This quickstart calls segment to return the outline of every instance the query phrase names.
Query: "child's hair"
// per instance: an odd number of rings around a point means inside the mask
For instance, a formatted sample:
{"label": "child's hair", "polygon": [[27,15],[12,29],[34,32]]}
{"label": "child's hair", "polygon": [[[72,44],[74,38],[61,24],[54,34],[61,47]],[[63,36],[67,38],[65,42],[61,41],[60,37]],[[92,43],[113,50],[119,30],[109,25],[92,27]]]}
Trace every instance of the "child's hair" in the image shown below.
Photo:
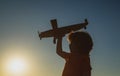
{"label": "child's hair", "polygon": [[86,54],[87,53],[88,55],[91,50],[93,46],[93,42],[91,36],[86,32],[80,31],[78,32],[73,32],[68,35],[68,40],[70,43],[70,45],[73,44],[72,46],[73,46],[75,47],[71,50],[75,50],[78,49],[80,53]]}

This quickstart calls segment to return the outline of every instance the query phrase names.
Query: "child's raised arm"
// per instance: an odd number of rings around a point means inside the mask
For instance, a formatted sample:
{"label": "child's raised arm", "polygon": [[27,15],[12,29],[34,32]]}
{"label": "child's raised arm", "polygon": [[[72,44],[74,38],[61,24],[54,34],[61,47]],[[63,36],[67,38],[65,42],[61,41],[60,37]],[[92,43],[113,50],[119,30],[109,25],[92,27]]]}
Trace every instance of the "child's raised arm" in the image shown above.
{"label": "child's raised arm", "polygon": [[56,52],[58,55],[66,59],[69,57],[69,53],[64,52],[62,49],[62,37],[59,37],[57,41]]}

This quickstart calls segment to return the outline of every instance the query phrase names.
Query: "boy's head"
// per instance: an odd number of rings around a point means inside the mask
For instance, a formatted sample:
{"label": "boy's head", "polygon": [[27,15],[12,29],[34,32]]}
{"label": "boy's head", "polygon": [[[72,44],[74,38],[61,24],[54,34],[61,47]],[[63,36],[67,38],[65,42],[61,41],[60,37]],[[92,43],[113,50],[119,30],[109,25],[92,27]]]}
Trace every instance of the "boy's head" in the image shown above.
{"label": "boy's head", "polygon": [[85,54],[89,54],[89,53],[93,46],[93,44],[91,36],[86,32],[83,32],[82,31],[78,32],[71,33],[68,35],[68,39],[70,43],[70,49],[71,53],[78,53]]}

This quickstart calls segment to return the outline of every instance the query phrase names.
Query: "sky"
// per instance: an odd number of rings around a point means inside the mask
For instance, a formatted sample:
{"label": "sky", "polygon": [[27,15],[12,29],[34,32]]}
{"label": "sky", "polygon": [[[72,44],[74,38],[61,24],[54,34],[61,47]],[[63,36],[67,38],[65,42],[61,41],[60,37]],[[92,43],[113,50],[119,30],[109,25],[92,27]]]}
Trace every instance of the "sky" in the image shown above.
{"label": "sky", "polygon": [[[29,66],[26,74],[22,75],[19,74],[19,76],[61,76],[65,61],[60,57],[56,54],[56,46],[53,42],[53,38],[44,38],[41,40],[39,39],[37,31],[38,31],[42,32],[47,30],[52,29],[50,22],[51,19],[57,19],[58,25],[58,27],[61,27],[69,25],[78,23],[82,23],[87,18],[89,23],[86,30],[92,37],[94,44],[93,50],[92,50],[90,54],[92,69],[92,76],[119,76],[120,74],[120,42],[120,29],[119,31],[120,25],[120,1],[118,0],[0,0],[0,68],[1,66],[0,72],[0,76],[14,76],[5,69],[6,65],[10,63],[7,61],[17,57],[25,59],[26,62]],[[63,49],[68,52],[69,50],[68,43],[65,36],[63,40]],[[16,76],[18,76],[17,73]]]}

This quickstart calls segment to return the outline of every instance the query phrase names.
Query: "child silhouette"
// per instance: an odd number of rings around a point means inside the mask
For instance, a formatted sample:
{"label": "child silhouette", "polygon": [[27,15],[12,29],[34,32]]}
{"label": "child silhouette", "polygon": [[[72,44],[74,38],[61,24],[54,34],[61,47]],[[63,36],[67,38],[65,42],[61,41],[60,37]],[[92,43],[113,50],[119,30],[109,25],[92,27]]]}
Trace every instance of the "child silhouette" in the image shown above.
{"label": "child silhouette", "polygon": [[58,38],[56,49],[56,53],[60,56],[65,59],[66,62],[65,65],[62,75],[63,76],[91,76],[91,70],[90,59],[89,54],[92,49],[93,45],[92,39],[90,35],[86,32],[80,31],[82,32],[78,32],[70,33],[68,36],[68,40],[70,44],[69,43],[70,53],[64,52],[62,49],[62,39],[63,35],[59,35]]}

